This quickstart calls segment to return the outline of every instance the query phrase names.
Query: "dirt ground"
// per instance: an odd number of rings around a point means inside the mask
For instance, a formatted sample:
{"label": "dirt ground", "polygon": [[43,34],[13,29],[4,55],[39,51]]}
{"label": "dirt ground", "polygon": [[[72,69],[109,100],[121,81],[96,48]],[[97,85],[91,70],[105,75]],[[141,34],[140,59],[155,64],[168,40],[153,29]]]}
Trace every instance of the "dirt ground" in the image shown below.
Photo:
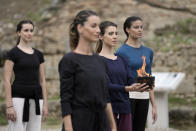
{"label": "dirt ground", "polygon": [[[42,131],[61,131],[61,129],[59,128],[44,128],[46,129],[42,129]],[[6,126],[0,126],[0,131],[8,131],[8,127]]]}
{"label": "dirt ground", "polygon": [[[144,131],[176,131],[178,130],[170,129],[147,129]],[[42,129],[42,131],[61,131],[61,129],[59,128],[54,128],[56,129],[52,128],[44,128],[46,129]],[[0,129],[0,131],[8,131],[8,130],[7,126],[1,126]]]}

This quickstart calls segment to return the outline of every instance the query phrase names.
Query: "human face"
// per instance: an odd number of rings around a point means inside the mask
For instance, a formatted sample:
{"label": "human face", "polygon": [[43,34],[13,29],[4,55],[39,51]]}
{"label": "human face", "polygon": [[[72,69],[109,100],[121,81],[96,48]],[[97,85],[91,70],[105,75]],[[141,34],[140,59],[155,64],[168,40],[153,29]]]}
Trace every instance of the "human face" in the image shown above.
{"label": "human face", "polygon": [[118,32],[117,33],[117,28],[114,26],[110,26],[106,28],[105,31],[104,35],[102,36],[101,37],[102,40],[104,44],[112,47],[116,45]]}
{"label": "human face", "polygon": [[83,26],[80,26],[79,31],[80,37],[82,37],[86,40],[90,42],[94,42],[98,41],[99,37],[100,30],[99,26],[100,22],[100,18],[97,16],[91,16],[89,17],[88,18],[86,22],[85,22]]}
{"label": "human face", "polygon": [[32,24],[24,24],[23,23],[22,28],[20,32],[18,32],[18,34],[20,37],[20,39],[26,43],[27,43],[32,40],[32,38],[34,34],[34,28]]}
{"label": "human face", "polygon": [[127,33],[128,31],[129,37],[130,37],[134,39],[138,39],[142,37],[143,29],[143,24],[141,20],[139,20],[132,22],[132,23],[130,28],[127,28]]}

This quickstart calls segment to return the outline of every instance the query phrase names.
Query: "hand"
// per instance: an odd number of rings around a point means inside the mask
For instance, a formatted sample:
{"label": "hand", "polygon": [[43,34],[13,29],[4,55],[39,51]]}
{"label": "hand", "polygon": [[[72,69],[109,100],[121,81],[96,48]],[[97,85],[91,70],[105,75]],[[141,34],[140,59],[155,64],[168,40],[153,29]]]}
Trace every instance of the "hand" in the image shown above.
{"label": "hand", "polygon": [[73,128],[68,128],[70,129],[65,129],[65,131],[73,131]]}
{"label": "hand", "polygon": [[42,112],[43,120],[46,121],[46,118],[48,114],[48,106],[45,104],[43,104]]}
{"label": "hand", "polygon": [[14,107],[9,107],[11,108],[7,108],[6,113],[7,119],[12,121],[15,122],[16,120],[16,113]]}
{"label": "hand", "polygon": [[143,84],[137,83],[135,83],[130,86],[126,86],[125,89],[127,92],[132,91],[136,91],[141,92],[146,91],[149,86],[144,83]]}
{"label": "hand", "polygon": [[152,91],[155,87],[155,86],[153,83],[152,87]]}
{"label": "hand", "polygon": [[148,92],[152,90],[150,88],[149,90],[149,85],[148,85],[145,83],[141,84],[140,84],[137,91],[140,92],[145,92],[143,91]]}
{"label": "hand", "polygon": [[111,131],[117,131],[116,125],[109,130]]}
{"label": "hand", "polygon": [[154,123],[156,122],[158,117],[157,112],[155,107],[153,107],[152,110],[152,117],[153,121],[152,124],[156,124]]}

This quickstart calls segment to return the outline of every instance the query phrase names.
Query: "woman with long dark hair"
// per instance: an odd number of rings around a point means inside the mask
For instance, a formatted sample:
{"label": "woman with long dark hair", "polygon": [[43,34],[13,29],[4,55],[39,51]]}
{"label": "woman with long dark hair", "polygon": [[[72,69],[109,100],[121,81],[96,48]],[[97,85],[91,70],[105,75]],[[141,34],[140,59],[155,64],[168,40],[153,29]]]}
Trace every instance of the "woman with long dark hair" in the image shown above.
{"label": "woman with long dark hair", "polygon": [[[151,67],[153,60],[153,50],[141,44],[139,40],[142,36],[143,30],[143,22],[141,18],[136,16],[132,16],[127,18],[124,23],[124,31],[127,37],[127,38],[121,47],[117,50],[117,54],[124,57],[128,60],[128,65],[132,75],[135,80],[138,75],[137,70],[141,68],[143,64],[143,60],[142,57],[145,57],[146,67],[145,66],[145,71],[149,74],[151,74]],[[141,92],[143,93],[137,92],[130,92],[130,98],[132,117],[133,127],[133,131],[144,131],[145,129],[145,125],[147,117],[149,104],[149,98],[150,100],[152,105],[152,109],[153,123],[157,120],[157,114],[156,107],[154,99],[154,92],[153,90],[149,92]]]}
{"label": "woman with long dark hair", "polygon": [[100,19],[96,13],[90,10],[81,10],[76,16],[70,26],[70,45],[72,52],[65,54],[61,60],[59,64],[60,84],[60,90],[61,104],[63,120],[64,125],[62,130],[69,131],[107,131],[107,122],[112,130],[112,131],[116,131],[116,127],[112,112],[112,109],[108,92],[106,77],[106,67],[102,58],[98,55],[93,53],[93,45],[99,38],[100,29],[99,28]]}
{"label": "woman with long dark hair", "polygon": [[135,83],[135,82],[128,67],[128,64],[126,59],[121,56],[114,54],[113,48],[116,46],[117,42],[117,38],[118,34],[117,29],[117,25],[114,23],[109,21],[105,21],[100,24],[100,39],[97,45],[97,51],[101,57],[102,55],[108,69],[107,72],[108,80],[108,84],[111,101],[113,112],[114,117],[116,122],[117,128],[118,131],[132,131],[132,120],[130,103],[129,98],[129,92],[132,91],[144,91],[149,87],[144,84]]}
{"label": "woman with long dark hair", "polygon": [[[38,50],[30,46],[30,42],[34,34],[34,24],[29,20],[22,20],[17,26],[17,30],[18,38],[17,45],[8,52],[7,56],[7,60],[5,61],[4,72],[4,84],[6,95],[6,112],[9,124],[9,131],[41,131],[41,115],[46,116],[48,112],[47,101],[46,89],[45,85],[44,64],[44,58],[42,53]],[[15,76],[13,83],[11,83],[13,71]]]}

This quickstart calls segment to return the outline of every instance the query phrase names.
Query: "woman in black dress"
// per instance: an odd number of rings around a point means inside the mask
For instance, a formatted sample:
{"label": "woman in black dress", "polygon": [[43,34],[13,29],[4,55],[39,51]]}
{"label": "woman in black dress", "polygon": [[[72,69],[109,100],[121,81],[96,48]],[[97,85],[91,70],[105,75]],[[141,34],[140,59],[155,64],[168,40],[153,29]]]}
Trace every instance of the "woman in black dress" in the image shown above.
{"label": "woman in black dress", "polygon": [[68,131],[107,131],[107,122],[108,122],[112,131],[116,131],[116,127],[112,112],[110,100],[108,93],[107,83],[106,78],[106,67],[102,58],[96,54],[93,53],[92,47],[94,42],[98,41],[100,31],[99,26],[100,20],[96,13],[90,10],[83,10],[78,13],[74,19],[70,26],[70,45],[73,51],[64,55],[59,64],[60,84],[60,92],[61,102],[63,121],[64,123],[63,130]]}
{"label": "woman in black dress", "polygon": [[[18,40],[17,45],[8,52],[7,57],[4,68],[4,84],[6,96],[6,112],[9,124],[9,131],[41,131],[41,113],[44,117],[48,114],[47,100],[46,89],[45,85],[44,64],[44,60],[43,55],[38,49],[32,48],[29,44],[33,37],[34,25],[31,21],[27,20],[23,20],[18,24],[17,28]],[[14,78],[14,82],[11,84],[12,75],[13,71],[15,76]]]}

